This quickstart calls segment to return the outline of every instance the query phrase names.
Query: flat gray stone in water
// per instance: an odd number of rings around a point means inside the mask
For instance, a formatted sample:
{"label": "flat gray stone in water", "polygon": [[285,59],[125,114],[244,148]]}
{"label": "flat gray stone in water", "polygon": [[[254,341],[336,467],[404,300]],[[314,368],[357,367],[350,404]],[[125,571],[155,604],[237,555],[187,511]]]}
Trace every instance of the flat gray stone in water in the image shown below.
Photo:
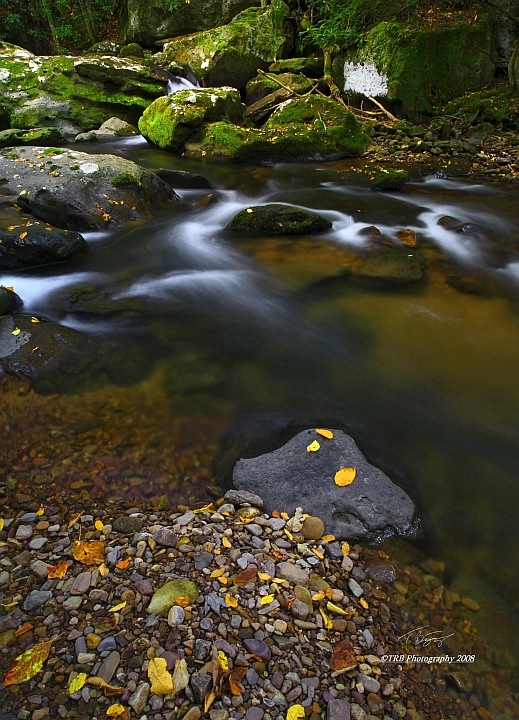
{"label": "flat gray stone in water", "polygon": [[[332,439],[323,438],[312,429],[301,432],[279,449],[255,458],[238,460],[234,469],[233,482],[235,487],[259,494],[265,502],[265,509],[269,512],[275,509],[292,514],[299,505],[304,511],[320,517],[325,524],[326,532],[333,534],[338,538],[359,539],[377,542],[396,536],[410,537],[416,533],[416,526],[414,522],[415,506],[411,498],[382,471],[369,463],[351,437],[339,430],[334,430]],[[342,468],[356,468],[356,476],[352,483],[345,487],[338,487],[334,481],[335,474]],[[307,447],[316,439],[321,448],[315,452],[308,452]]]}

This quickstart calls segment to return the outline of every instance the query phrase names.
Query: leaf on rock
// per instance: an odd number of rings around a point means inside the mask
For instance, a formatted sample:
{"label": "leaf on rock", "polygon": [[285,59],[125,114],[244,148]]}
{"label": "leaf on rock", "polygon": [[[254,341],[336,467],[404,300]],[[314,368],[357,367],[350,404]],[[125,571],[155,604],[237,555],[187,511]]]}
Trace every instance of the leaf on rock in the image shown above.
{"label": "leaf on rock", "polygon": [[330,659],[330,666],[333,671],[344,671],[352,669],[356,667],[358,663],[357,655],[355,655],[352,643],[348,640],[344,640],[337,645],[334,650]]}
{"label": "leaf on rock", "polygon": [[222,541],[223,546],[227,548],[231,548],[232,546],[232,544],[228,538],[229,537],[223,536]]}
{"label": "leaf on rock", "polygon": [[228,659],[225,653],[221,650],[219,650],[218,653],[218,660],[221,671],[225,673],[229,671],[229,668]]}
{"label": "leaf on rock", "polygon": [[20,328],[16,327],[12,332],[11,334],[14,336],[15,336],[19,335],[21,331]]}
{"label": "leaf on rock", "polygon": [[4,686],[19,684],[28,681],[40,671],[49,654],[52,645],[58,637],[56,635],[49,640],[38,644],[23,653],[16,658],[9,669],[4,679]]}
{"label": "leaf on rock", "polygon": [[241,686],[241,682],[247,671],[247,667],[238,667],[233,669],[229,675],[229,684],[231,691],[233,695],[241,695],[243,692],[243,687]]}
{"label": "leaf on rock", "polygon": [[266,596],[265,596],[260,599],[260,604],[261,606],[270,604],[275,598],[276,596],[275,594],[271,594]]}
{"label": "leaf on rock", "polygon": [[320,450],[320,446],[319,441],[315,440],[307,446],[307,452],[316,452]]}
{"label": "leaf on rock", "polygon": [[256,579],[258,571],[256,566],[250,565],[240,572],[234,575],[232,579],[234,584],[239,586],[243,586]]}
{"label": "leaf on rock", "polygon": [[56,578],[60,579],[64,577],[68,569],[71,564],[71,562],[67,560],[60,560],[56,565],[48,567],[48,578],[53,579],[51,578]]}
{"label": "leaf on rock", "polygon": [[333,622],[331,619],[325,612],[322,608],[319,608],[319,611],[323,619],[324,623],[326,629],[332,629],[333,627]]}
{"label": "leaf on rock", "polygon": [[314,431],[323,437],[329,439],[333,439],[334,435],[333,434],[330,430],[318,428]]}
{"label": "leaf on rock", "polygon": [[80,512],[70,520],[67,527],[69,529],[74,526],[81,517],[83,513],[81,512]]}
{"label": "leaf on rock", "polygon": [[88,541],[76,540],[72,545],[71,551],[74,558],[79,562],[86,565],[99,565],[103,563],[105,559],[105,546],[103,542],[99,541]]}
{"label": "leaf on rock", "polygon": [[229,593],[228,592],[225,596],[225,602],[226,606],[236,608],[238,605],[238,599],[233,596]]}
{"label": "leaf on rock", "polygon": [[113,613],[114,613],[126,607],[127,603],[128,602],[124,601],[123,602],[118,604],[118,605],[112,607],[107,611]]}
{"label": "leaf on rock", "polygon": [[148,677],[151,683],[151,693],[158,695],[167,695],[173,692],[173,677],[167,669],[167,661],[163,658],[159,657],[150,660],[148,668]]}
{"label": "leaf on rock", "polygon": [[82,689],[82,687],[86,684],[87,678],[87,673],[80,673],[69,682],[68,689],[69,694],[73,694],[77,692]]}
{"label": "leaf on rock", "polygon": [[43,506],[41,504],[40,506],[36,512],[36,515],[39,516],[43,515],[45,511]]}
{"label": "leaf on rock", "polygon": [[335,613],[340,615],[349,617],[352,614],[339,606],[329,601],[328,601],[326,606],[328,610]]}
{"label": "leaf on rock", "polygon": [[303,706],[299,704],[297,704],[290,707],[287,712],[286,720],[297,720],[305,717],[305,710]]}
{"label": "leaf on rock", "polygon": [[99,519],[96,519],[95,524],[95,529],[102,532],[104,530],[104,526],[103,522]]}
{"label": "leaf on rock", "polygon": [[172,691],[173,695],[177,694],[177,693],[186,688],[189,683],[189,674],[186,661],[184,658],[176,659],[173,675],[172,681],[173,687]]}
{"label": "leaf on rock", "polygon": [[167,613],[174,604],[180,605],[184,607],[194,602],[198,596],[198,590],[194,582],[187,580],[181,580],[177,579],[166,582],[162,587],[155,591],[148,606],[147,611],[148,614],[156,614]]}
{"label": "leaf on rock", "polygon": [[345,467],[347,468],[342,468],[335,473],[334,481],[336,485],[340,487],[344,487],[350,485],[354,480],[356,476],[357,472],[355,467]]}
{"label": "leaf on rock", "polygon": [[124,570],[128,568],[131,564],[132,563],[132,559],[129,555],[127,557],[118,561],[115,566],[117,569]]}

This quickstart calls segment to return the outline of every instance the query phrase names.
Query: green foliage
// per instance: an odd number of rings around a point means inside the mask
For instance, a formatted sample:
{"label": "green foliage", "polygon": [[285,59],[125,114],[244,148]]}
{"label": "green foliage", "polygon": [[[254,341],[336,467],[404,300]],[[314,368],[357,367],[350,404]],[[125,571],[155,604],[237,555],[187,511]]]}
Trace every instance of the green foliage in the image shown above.
{"label": "green foliage", "polygon": [[324,51],[331,51],[349,47],[358,44],[362,39],[362,34],[380,22],[406,17],[417,4],[419,0],[310,0],[306,16],[311,24],[303,33],[303,40],[308,44],[313,45]]}

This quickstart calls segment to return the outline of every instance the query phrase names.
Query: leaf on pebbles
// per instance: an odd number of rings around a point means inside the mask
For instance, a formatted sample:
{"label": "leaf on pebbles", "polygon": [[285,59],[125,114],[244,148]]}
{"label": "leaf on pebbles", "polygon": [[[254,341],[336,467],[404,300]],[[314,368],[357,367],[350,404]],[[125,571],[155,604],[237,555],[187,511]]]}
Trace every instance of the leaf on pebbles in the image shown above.
{"label": "leaf on pebbles", "polygon": [[48,578],[52,579],[56,578],[60,579],[64,577],[68,569],[71,564],[71,562],[67,560],[60,560],[56,565],[48,567]]}
{"label": "leaf on pebbles", "polygon": [[357,472],[355,467],[345,467],[337,471],[334,477],[334,481],[336,485],[340,487],[344,487],[350,485],[355,479]]}
{"label": "leaf on pebbles", "polygon": [[287,712],[286,720],[297,720],[305,717],[305,710],[303,706],[299,704],[297,704],[290,707]]}
{"label": "leaf on pebbles", "polygon": [[99,541],[88,541],[76,540],[72,545],[71,551],[74,558],[79,562],[86,565],[99,565],[103,563],[105,559],[105,546],[103,542]]}
{"label": "leaf on pebbles", "polygon": [[266,596],[265,596],[260,599],[260,604],[261,606],[270,604],[275,598],[276,596],[275,594],[271,594]]}
{"label": "leaf on pebbles", "polygon": [[115,703],[110,706],[106,711],[107,717],[111,717],[120,718],[120,720],[128,720],[129,716],[128,709],[119,703]]}
{"label": "leaf on pebbles", "polygon": [[172,580],[167,582],[160,588],[153,595],[147,609],[147,614],[156,614],[167,613],[172,606],[176,604],[183,606],[189,605],[195,601],[199,593],[195,583],[189,580]]}
{"label": "leaf on pebbles", "polygon": [[229,593],[228,592],[225,596],[225,602],[226,606],[236,608],[238,605],[238,599],[234,597]]}
{"label": "leaf on pebbles", "polygon": [[229,675],[229,684],[231,691],[233,695],[240,695],[244,692],[243,688],[240,684],[247,671],[248,667],[236,667]]}
{"label": "leaf on pebbles", "polygon": [[330,659],[330,666],[333,671],[344,671],[352,669],[356,667],[358,663],[358,659],[354,652],[352,643],[348,640],[344,640],[335,647]]}
{"label": "leaf on pebbles", "polygon": [[4,686],[20,684],[29,680],[39,672],[48,656],[52,645],[58,637],[56,635],[49,640],[38,644],[18,656],[13,662],[4,679]]}
{"label": "leaf on pebbles", "polygon": [[148,677],[151,683],[151,693],[158,695],[167,695],[173,692],[173,677],[167,669],[167,661],[163,658],[159,657],[150,660],[148,668]]}
{"label": "leaf on pebbles", "polygon": [[311,453],[312,452],[316,452],[320,449],[320,445],[318,441],[316,440],[315,440],[307,446],[307,452]]}
{"label": "leaf on pebbles", "polygon": [[173,689],[172,691],[173,695],[177,693],[186,688],[189,683],[189,674],[186,661],[184,658],[176,659],[172,680],[173,684]]}
{"label": "leaf on pebbles", "polygon": [[233,576],[232,580],[234,584],[239,586],[243,586],[256,579],[258,571],[256,566],[250,564],[248,567]]}
{"label": "leaf on pebbles", "polygon": [[69,682],[68,689],[68,693],[72,695],[82,689],[82,687],[86,684],[87,678],[87,673],[79,673]]}

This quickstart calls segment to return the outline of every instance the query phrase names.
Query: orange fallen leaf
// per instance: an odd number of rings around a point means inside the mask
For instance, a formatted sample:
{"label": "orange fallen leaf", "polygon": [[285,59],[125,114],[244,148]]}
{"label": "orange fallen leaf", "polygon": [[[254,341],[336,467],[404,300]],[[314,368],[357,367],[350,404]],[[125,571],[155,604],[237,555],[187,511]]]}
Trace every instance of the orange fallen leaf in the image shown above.
{"label": "orange fallen leaf", "polygon": [[32,629],[33,627],[32,623],[28,622],[26,622],[26,623],[16,630],[15,635],[17,637]]}
{"label": "orange fallen leaf", "polygon": [[222,540],[222,544],[227,548],[231,548],[232,546],[232,544],[229,539],[225,536],[223,536]]}
{"label": "orange fallen leaf", "polygon": [[234,597],[229,593],[227,593],[224,598],[226,606],[236,608],[238,605],[238,599]]}
{"label": "orange fallen leaf", "polygon": [[335,473],[334,481],[336,485],[340,487],[344,487],[350,485],[354,481],[357,472],[355,467],[345,467],[347,468],[342,468]]}
{"label": "orange fallen leaf", "polygon": [[241,695],[244,690],[240,683],[245,675],[247,671],[247,667],[236,667],[229,675],[229,684],[231,691],[233,695]]}
{"label": "orange fallen leaf", "polygon": [[187,607],[191,605],[192,605],[192,601],[189,596],[185,595],[186,596],[180,596],[175,599],[174,604],[183,607]]}
{"label": "orange fallen leaf", "polygon": [[318,428],[314,431],[323,437],[327,438],[328,439],[333,439],[333,434],[330,430]]}
{"label": "orange fallen leaf", "polygon": [[358,662],[357,656],[355,655],[352,643],[348,640],[344,640],[337,645],[334,650],[330,659],[330,666],[332,671],[353,669],[357,666]]}
{"label": "orange fallen leaf", "polygon": [[40,671],[49,654],[52,645],[58,637],[56,635],[49,640],[38,644],[18,656],[13,662],[4,679],[4,686],[19,684],[28,681]]}
{"label": "orange fallen leaf", "polygon": [[83,513],[78,513],[77,515],[72,518],[69,522],[67,527],[69,529],[75,525],[76,523],[81,517]]}
{"label": "orange fallen leaf", "polygon": [[103,679],[99,677],[95,676],[91,676],[87,678],[86,683],[93,686],[101,688],[104,692],[106,696],[111,696],[120,695],[124,694],[125,690],[123,687],[119,687],[113,686],[109,684]]}
{"label": "orange fallen leaf", "polygon": [[99,541],[86,541],[76,540],[72,545],[71,551],[74,558],[75,559],[85,565],[99,565],[104,562],[105,556],[105,547],[103,542]]}
{"label": "orange fallen leaf", "polygon": [[65,560],[60,560],[57,564],[53,566],[49,566],[48,571],[48,578],[56,578],[60,579],[63,578],[72,562]]}
{"label": "orange fallen leaf", "polygon": [[239,586],[241,585],[245,585],[252,581],[256,579],[258,570],[256,566],[251,565],[246,568],[232,577],[233,583]]}
{"label": "orange fallen leaf", "polygon": [[128,555],[127,557],[118,561],[115,566],[119,569],[121,570],[125,570],[126,569],[130,566],[132,562],[132,558]]}

